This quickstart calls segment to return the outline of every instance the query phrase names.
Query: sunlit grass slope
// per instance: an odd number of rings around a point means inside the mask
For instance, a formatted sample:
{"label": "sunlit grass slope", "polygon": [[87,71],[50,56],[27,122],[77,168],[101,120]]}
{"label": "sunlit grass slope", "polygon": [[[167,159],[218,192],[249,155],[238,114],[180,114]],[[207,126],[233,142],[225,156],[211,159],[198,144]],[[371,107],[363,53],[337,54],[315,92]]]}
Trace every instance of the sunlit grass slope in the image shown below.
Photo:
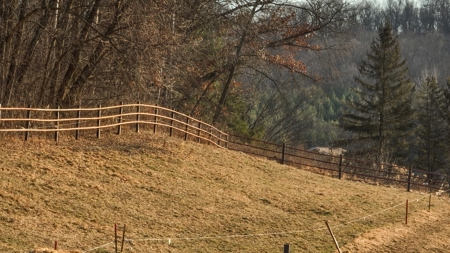
{"label": "sunlit grass slope", "polygon": [[[28,252],[35,247],[52,247],[57,240],[59,249],[75,249],[92,252],[114,252],[113,243],[92,251],[92,249],[114,241],[114,223],[119,227],[118,235],[122,236],[122,227],[126,224],[124,252],[282,252],[284,243],[289,243],[293,252],[334,252],[334,244],[325,225],[325,219],[331,225],[340,245],[345,245],[358,235],[371,229],[392,224],[402,226],[405,217],[404,202],[411,199],[410,216],[429,208],[427,195],[416,193],[408,193],[401,189],[340,180],[315,174],[237,152],[145,132],[140,134],[114,135],[103,135],[101,139],[86,139],[79,141],[63,139],[58,143],[34,139],[27,142],[12,138],[0,139],[0,252]],[[448,202],[437,198],[433,200],[434,209],[449,208]]]}

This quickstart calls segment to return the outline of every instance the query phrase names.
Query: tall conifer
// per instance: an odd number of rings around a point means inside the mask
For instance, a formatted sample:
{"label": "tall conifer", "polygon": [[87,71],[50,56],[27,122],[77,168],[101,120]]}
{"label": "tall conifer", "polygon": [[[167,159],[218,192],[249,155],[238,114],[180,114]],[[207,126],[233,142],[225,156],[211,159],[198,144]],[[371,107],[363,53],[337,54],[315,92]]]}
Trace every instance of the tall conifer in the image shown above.
{"label": "tall conifer", "polygon": [[356,134],[356,140],[364,141],[368,147],[367,151],[374,155],[376,162],[391,162],[391,159],[401,156],[407,148],[407,139],[413,124],[412,96],[414,87],[407,75],[406,61],[401,59],[400,50],[397,39],[389,22],[386,22],[379,27],[378,36],[371,44],[370,50],[367,54],[367,60],[363,60],[359,67],[360,75],[354,77],[358,86],[353,90],[353,99],[347,101],[347,106],[341,118],[341,125],[344,129]]}
{"label": "tall conifer", "polygon": [[417,104],[418,122],[416,135],[418,140],[417,143],[417,148],[418,154],[415,163],[420,169],[434,172],[443,168],[447,163],[445,159],[446,157],[445,147],[446,141],[443,137],[446,133],[446,129],[447,125],[445,121],[445,117],[442,117],[441,111],[444,101],[444,95],[443,90],[434,77],[427,77],[426,80],[418,90],[417,95]]}

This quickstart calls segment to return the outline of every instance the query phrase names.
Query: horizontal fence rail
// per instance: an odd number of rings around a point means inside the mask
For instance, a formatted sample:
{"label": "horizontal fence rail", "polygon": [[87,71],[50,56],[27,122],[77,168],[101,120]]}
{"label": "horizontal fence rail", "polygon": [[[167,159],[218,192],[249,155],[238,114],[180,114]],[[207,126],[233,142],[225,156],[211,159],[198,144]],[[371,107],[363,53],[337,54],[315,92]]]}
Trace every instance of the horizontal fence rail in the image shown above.
{"label": "horizontal fence rail", "polygon": [[333,155],[300,149],[282,144],[276,144],[252,139],[236,135],[229,134],[229,149],[243,152],[257,156],[264,157],[277,162],[295,167],[310,170],[314,172],[338,178],[344,178],[349,180],[362,181],[376,184],[389,185],[404,187],[408,190],[427,191],[449,190],[450,176],[443,174],[434,172],[430,172],[388,164],[377,164],[373,162],[348,158],[343,155]]}
{"label": "horizontal fence rail", "polygon": [[408,190],[428,191],[449,190],[450,176],[434,172],[430,172],[388,164],[377,164],[372,162],[350,158],[343,155],[334,155],[305,150],[281,144],[277,144],[226,133],[211,125],[179,112],[156,105],[137,104],[123,104],[105,107],[87,108],[55,109],[29,108],[4,108],[0,106],[0,135],[13,134],[23,134],[25,140],[29,139],[31,134],[47,135],[57,141],[62,133],[66,135],[74,134],[75,139],[79,139],[81,135],[90,135],[100,139],[102,131],[115,131],[120,135],[125,127],[138,133],[142,127],[155,133],[159,132],[200,143],[222,147],[269,159],[287,165],[342,179],[361,181],[385,185],[390,185],[404,187]]}
{"label": "horizontal fence rail", "polygon": [[80,137],[82,130],[84,134],[95,134],[98,139],[101,135],[101,130],[111,129],[117,129],[117,134],[121,134],[123,126],[130,126],[134,128],[134,131],[139,132],[141,127],[146,126],[150,126],[154,133],[158,131],[165,131],[171,136],[178,135],[186,140],[191,139],[201,143],[205,143],[221,147],[227,147],[227,141],[228,135],[213,126],[176,111],[155,105],[138,104],[123,104],[115,106],[91,108],[52,109],[30,108],[4,108],[0,107],[0,133],[23,133],[26,141],[30,137],[30,133],[38,132],[43,133],[50,133],[54,135],[55,140],[58,140],[60,132],[74,132],[75,140]]}

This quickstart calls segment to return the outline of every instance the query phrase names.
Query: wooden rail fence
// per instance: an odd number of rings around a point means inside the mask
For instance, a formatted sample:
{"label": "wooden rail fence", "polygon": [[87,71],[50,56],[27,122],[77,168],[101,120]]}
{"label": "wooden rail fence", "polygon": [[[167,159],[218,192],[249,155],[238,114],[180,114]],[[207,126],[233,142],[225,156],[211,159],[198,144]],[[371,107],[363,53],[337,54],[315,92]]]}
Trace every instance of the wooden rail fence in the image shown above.
{"label": "wooden rail fence", "polygon": [[267,158],[288,165],[335,177],[341,179],[357,180],[386,185],[404,186],[408,191],[413,190],[426,191],[449,190],[450,177],[444,174],[424,171],[394,165],[382,164],[340,156],[312,152],[281,144],[266,142],[226,133],[211,125],[179,112],[156,105],[137,104],[122,104],[115,106],[88,108],[56,109],[26,108],[0,108],[0,136],[13,133],[18,134],[22,133],[25,140],[30,139],[30,134],[35,133],[44,134],[58,142],[61,132],[73,134],[75,139],[79,139],[82,134],[101,138],[102,131],[115,131],[120,135],[125,127],[139,133],[141,128],[146,127],[155,133],[162,132],[184,139],[231,149],[253,155]]}
{"label": "wooden rail fence", "polygon": [[147,105],[138,103],[134,104],[125,104],[121,103],[121,105],[104,107],[100,105],[96,108],[51,109],[33,108],[30,106],[27,108],[2,108],[0,105],[0,133],[23,133],[25,141],[30,138],[30,134],[36,132],[53,135],[55,140],[58,141],[61,132],[73,132],[75,139],[79,139],[82,132],[86,135],[91,135],[95,133],[96,138],[100,138],[102,131],[109,130],[116,130],[118,135],[122,133],[123,127],[130,126],[138,133],[141,127],[150,126],[155,134],[158,131],[166,131],[171,136],[178,135],[186,140],[191,139],[198,142],[223,147],[227,147],[228,141],[227,142],[228,135],[213,126],[184,114],[162,107],[155,105]]}

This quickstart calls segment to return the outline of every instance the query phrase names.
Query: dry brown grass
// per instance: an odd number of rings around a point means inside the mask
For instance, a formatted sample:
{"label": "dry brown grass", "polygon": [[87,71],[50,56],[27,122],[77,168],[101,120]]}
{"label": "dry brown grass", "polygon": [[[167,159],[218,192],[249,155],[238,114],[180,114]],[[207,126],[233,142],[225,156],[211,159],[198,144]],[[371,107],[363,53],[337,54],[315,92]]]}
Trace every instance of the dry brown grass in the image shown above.
{"label": "dry brown grass", "polygon": [[[407,230],[414,226],[414,218],[408,227],[404,227],[405,209],[403,203],[407,200],[421,199],[410,204],[410,215],[430,226],[449,221],[442,213],[450,211],[450,204],[447,197],[433,198],[432,214],[443,218],[438,222],[422,214],[428,207],[427,195],[416,193],[408,193],[403,189],[379,186],[330,178],[228,150],[148,133],[120,135],[102,135],[102,139],[85,139],[77,141],[62,138],[58,144],[34,138],[27,142],[17,139],[1,139],[0,156],[0,226],[0,252],[27,252],[37,247],[51,247],[56,240],[60,249],[76,249],[85,251],[114,241],[114,223],[120,227],[127,224],[125,252],[282,252],[284,243],[290,243],[294,252],[334,252],[334,246],[323,221],[328,220],[341,246],[347,246],[349,252],[361,252],[362,246],[355,239],[362,238],[373,229],[403,228]],[[114,252],[113,243],[89,252]],[[358,219],[398,204],[396,208],[359,220]]]}

